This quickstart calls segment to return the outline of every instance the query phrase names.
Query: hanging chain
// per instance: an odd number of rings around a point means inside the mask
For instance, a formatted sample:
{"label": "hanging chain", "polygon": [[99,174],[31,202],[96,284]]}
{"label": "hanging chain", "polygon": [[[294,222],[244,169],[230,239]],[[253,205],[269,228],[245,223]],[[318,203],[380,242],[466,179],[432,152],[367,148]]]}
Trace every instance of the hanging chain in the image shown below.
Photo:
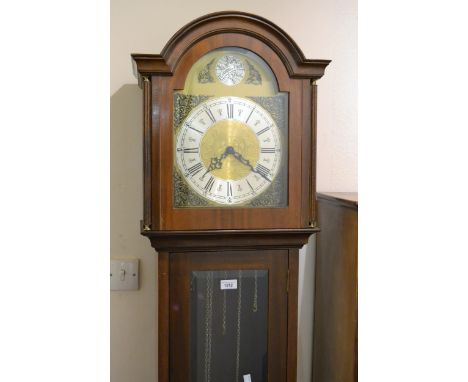
{"label": "hanging chain", "polygon": [[258,310],[258,293],[257,274],[257,270],[254,270],[254,294],[252,310],[255,314]]}
{"label": "hanging chain", "polygon": [[241,318],[242,296],[242,270],[239,270],[238,293],[237,316],[237,329],[236,352],[236,382],[239,382],[239,374],[240,361],[240,357],[241,323]]}
{"label": "hanging chain", "polygon": [[[223,298],[222,317],[222,335],[224,336],[226,332],[226,308],[227,310],[226,303],[226,289],[224,289],[223,292]],[[228,277],[226,270],[224,273],[224,279],[227,279]]]}
{"label": "hanging chain", "polygon": [[204,358],[205,365],[205,382],[210,382],[211,378],[211,361],[212,327],[213,303],[213,272],[209,272],[206,281],[206,294],[205,317],[205,348]]}

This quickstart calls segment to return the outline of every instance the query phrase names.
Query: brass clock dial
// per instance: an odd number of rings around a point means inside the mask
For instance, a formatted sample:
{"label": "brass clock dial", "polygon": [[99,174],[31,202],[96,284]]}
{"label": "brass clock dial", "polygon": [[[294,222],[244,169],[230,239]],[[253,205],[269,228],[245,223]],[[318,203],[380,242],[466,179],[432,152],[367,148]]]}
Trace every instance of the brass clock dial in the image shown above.
{"label": "brass clock dial", "polygon": [[246,98],[225,96],[210,99],[201,103],[190,112],[182,124],[176,140],[176,161],[180,172],[191,189],[204,198],[223,205],[231,205],[247,203],[267,189],[272,183],[279,171],[282,151],[280,133],[274,120],[266,110],[256,103]]}

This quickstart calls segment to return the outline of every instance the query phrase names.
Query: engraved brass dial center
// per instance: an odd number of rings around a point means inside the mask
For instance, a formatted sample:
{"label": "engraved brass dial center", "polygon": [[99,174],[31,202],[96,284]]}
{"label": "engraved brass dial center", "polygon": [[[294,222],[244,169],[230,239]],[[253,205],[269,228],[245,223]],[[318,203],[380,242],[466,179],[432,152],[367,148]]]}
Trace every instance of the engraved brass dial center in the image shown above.
{"label": "engraved brass dial center", "polygon": [[[228,148],[232,148],[244,158],[249,161],[252,165],[256,164],[259,158],[260,148],[258,140],[256,135],[249,126],[236,120],[223,120],[216,123],[207,130],[200,144],[200,152],[202,161],[206,168],[208,168],[213,158],[221,158]],[[251,172],[251,168],[242,163],[232,155],[230,155],[228,150],[227,155],[222,160],[222,168],[213,170],[212,174],[217,177],[226,180],[237,180],[242,178]]]}

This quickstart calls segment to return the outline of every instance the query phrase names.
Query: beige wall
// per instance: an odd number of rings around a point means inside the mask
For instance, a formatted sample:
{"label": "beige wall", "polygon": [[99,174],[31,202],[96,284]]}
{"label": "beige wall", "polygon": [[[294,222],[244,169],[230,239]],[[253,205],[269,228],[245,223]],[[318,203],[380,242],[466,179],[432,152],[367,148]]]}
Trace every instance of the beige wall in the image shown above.
{"label": "beige wall", "polygon": [[[129,292],[111,292],[111,382],[154,382],[156,378],[156,300],[156,257],[147,240],[139,235],[139,223],[142,213],[141,94],[132,73],[130,53],[159,53],[167,41],[180,27],[194,19],[207,13],[229,9],[235,4],[235,9],[261,15],[283,28],[299,45],[307,58],[333,59],[323,79],[319,81],[318,134],[318,190],[331,191],[357,191],[357,0],[280,1],[276,0],[238,0],[234,3],[209,0],[189,1],[111,0],[111,212],[111,258],[134,257],[141,259],[140,290]],[[300,261],[299,351],[298,382],[308,382],[310,377],[313,268],[314,244],[302,248]]]}

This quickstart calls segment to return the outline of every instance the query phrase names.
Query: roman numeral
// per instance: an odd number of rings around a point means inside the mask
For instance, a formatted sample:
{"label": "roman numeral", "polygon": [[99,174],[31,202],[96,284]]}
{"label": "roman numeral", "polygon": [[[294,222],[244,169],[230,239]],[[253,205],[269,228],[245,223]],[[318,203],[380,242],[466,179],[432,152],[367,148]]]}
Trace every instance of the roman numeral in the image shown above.
{"label": "roman numeral", "polygon": [[184,148],[183,151],[185,154],[190,153],[199,153],[199,148]]}
{"label": "roman numeral", "polygon": [[215,181],[213,176],[210,176],[210,178],[204,187],[204,188],[206,192],[210,192],[214,184],[214,180]]}
{"label": "roman numeral", "polygon": [[206,108],[205,107],[205,111],[208,116],[212,122],[213,123],[217,122],[216,121],[216,120],[213,114],[210,109]]}
{"label": "roman numeral", "polygon": [[268,154],[275,153],[276,149],[277,148],[261,148],[261,153],[266,153]]}
{"label": "roman numeral", "polygon": [[257,136],[259,136],[269,130],[270,130],[271,126],[268,126],[256,133]]}
{"label": "roman numeral", "polygon": [[186,122],[186,126],[191,129],[203,135],[203,132],[199,130],[198,130],[187,123]]}
{"label": "roman numeral", "polygon": [[266,179],[268,180],[267,176],[271,175],[270,174],[270,170],[267,168],[260,164],[258,164],[255,170],[258,173]]}
{"label": "roman numeral", "polygon": [[248,185],[252,191],[253,192],[255,193],[255,190],[254,189],[248,180],[246,178],[246,181]]}
{"label": "roman numeral", "polygon": [[183,152],[184,154],[193,153],[199,153],[199,148],[184,148],[178,147],[177,150],[177,152]]}
{"label": "roman numeral", "polygon": [[234,110],[234,105],[232,104],[228,104],[226,105],[227,107],[227,115],[229,119],[232,119],[233,118]]}
{"label": "roman numeral", "polygon": [[255,107],[254,107],[248,116],[245,122],[246,123],[247,123],[255,109]]}
{"label": "roman numeral", "polygon": [[202,163],[199,162],[193,166],[187,169],[187,171],[186,176],[191,175],[192,177],[198,173],[199,172],[200,172],[203,167]]}
{"label": "roman numeral", "polygon": [[227,197],[232,196],[232,186],[230,182],[227,182]]}

